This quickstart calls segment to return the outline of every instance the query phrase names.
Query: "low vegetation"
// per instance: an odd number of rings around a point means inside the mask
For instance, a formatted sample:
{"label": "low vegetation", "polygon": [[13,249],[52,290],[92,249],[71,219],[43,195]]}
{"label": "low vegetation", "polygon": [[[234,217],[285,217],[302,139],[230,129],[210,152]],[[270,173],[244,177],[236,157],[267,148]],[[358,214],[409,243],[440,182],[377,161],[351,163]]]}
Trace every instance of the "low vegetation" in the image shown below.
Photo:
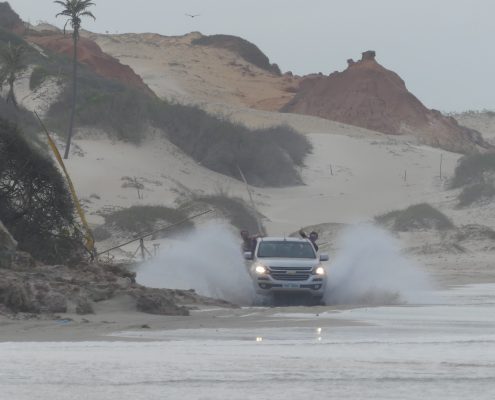
{"label": "low vegetation", "polygon": [[463,112],[457,113],[453,112],[449,113],[446,114],[453,117],[460,116],[462,117],[467,116],[476,116],[485,115],[489,117],[495,117],[495,111],[487,109],[484,109],[480,110],[468,110]]}
{"label": "low vegetation", "polygon": [[484,240],[493,241],[495,240],[495,231],[490,228],[486,226],[472,224],[460,227],[456,232],[455,238],[457,242],[475,241],[481,244]]}
{"label": "low vegetation", "polygon": [[459,200],[458,205],[460,207],[466,207],[476,203],[481,203],[485,202],[490,201],[495,197],[495,185],[491,182],[487,183],[483,182],[481,183],[477,183],[464,187],[461,193],[459,194],[458,199]]}
{"label": "low vegetation", "polygon": [[[0,118],[18,126],[20,128],[19,132],[27,138],[30,143],[34,143],[41,148],[44,147],[37,134],[39,130],[38,122],[33,114],[20,106],[16,107],[10,102],[9,104],[4,100],[0,100]],[[10,44],[13,46],[19,46],[24,49],[23,56],[23,63],[26,65],[38,64],[43,66],[48,65],[55,71],[58,60],[52,62],[42,56],[25,41],[19,36],[1,28],[0,26],[0,48],[4,48]]]}
{"label": "low vegetation", "polygon": [[271,64],[268,57],[254,44],[244,39],[234,36],[217,34],[219,35],[203,36],[192,41],[193,45],[207,46],[226,49],[232,52],[248,62],[264,70],[277,75],[281,75],[281,71],[277,64]]}
{"label": "low vegetation", "polygon": [[6,103],[12,103],[17,109],[18,105],[15,93],[15,83],[21,74],[27,67],[24,58],[24,53],[26,52],[26,48],[23,44],[16,45],[9,42],[7,45],[0,45],[0,86],[2,89],[5,84],[9,88],[6,97]]}
{"label": "low vegetation", "polygon": [[380,224],[394,231],[403,232],[418,230],[429,230],[427,229],[444,230],[453,229],[454,225],[448,217],[438,210],[426,203],[416,204],[405,209],[392,211],[376,217],[375,220]]}
{"label": "low vegetation", "polygon": [[[187,219],[188,215],[180,209],[176,209],[160,206],[132,206],[132,207],[112,212],[112,213],[105,215],[105,222],[106,230],[110,229],[117,229],[131,234],[146,233],[152,232],[153,230],[157,229],[158,225],[163,226],[175,224]],[[186,221],[178,227],[182,230],[187,229],[191,229],[194,224],[190,221]]]}
{"label": "low vegetation", "polygon": [[31,91],[33,91],[37,90],[50,75],[50,74],[47,69],[41,66],[36,66],[31,73],[29,85]]}
{"label": "low vegetation", "polygon": [[485,154],[478,154],[467,156],[462,158],[456,168],[454,176],[451,183],[451,188],[459,188],[468,185],[479,184],[493,180],[495,175],[495,154],[491,153],[487,153]]}
{"label": "low vegetation", "polygon": [[10,122],[12,124],[17,125],[20,129],[19,133],[29,138],[30,143],[33,141],[40,145],[42,144],[37,135],[39,128],[38,122],[36,121],[35,117],[32,113],[21,107],[17,108],[11,103],[7,103],[3,100],[0,99],[0,119]]}
{"label": "low vegetation", "polygon": [[10,30],[22,25],[22,21],[17,13],[14,12],[8,2],[0,2],[0,26],[6,29]]}
{"label": "low vegetation", "polygon": [[[76,122],[78,126],[89,126],[101,128],[118,139],[138,144],[143,140],[148,127],[152,126],[165,133],[168,139],[196,161],[205,167],[225,175],[240,179],[239,168],[243,171],[250,184],[258,186],[270,186],[277,187],[303,184],[296,167],[302,166],[305,158],[312,148],[310,143],[305,137],[289,127],[283,126],[257,130],[251,130],[244,126],[211,115],[196,107],[175,104],[155,98],[141,91],[123,86],[119,83],[95,76],[86,70],[80,77],[77,104]],[[63,132],[68,123],[71,90],[67,85],[60,99],[51,106],[48,115],[49,125],[53,130]]]}
{"label": "low vegetation", "polygon": [[104,226],[99,226],[93,229],[92,230],[93,236],[96,242],[101,242],[106,240],[112,237],[112,233]]}
{"label": "low vegetation", "polygon": [[64,180],[51,160],[40,153],[29,144],[15,126],[4,120],[0,119],[0,219],[18,242],[20,250],[28,252],[41,261],[46,263],[77,262],[83,254],[82,235],[74,218],[74,208],[71,197],[65,185]]}
{"label": "low vegetation", "polygon": [[[262,232],[258,232],[256,213],[249,204],[244,201],[243,199],[235,197],[231,197],[224,193],[220,193],[220,194],[196,197],[190,202],[187,203],[182,207],[189,208],[193,206],[196,207],[203,205],[214,209],[218,213],[223,216],[229,221],[231,225],[241,230],[245,229],[252,233],[265,233],[265,229],[262,225]],[[257,217],[261,218],[261,214]]]}

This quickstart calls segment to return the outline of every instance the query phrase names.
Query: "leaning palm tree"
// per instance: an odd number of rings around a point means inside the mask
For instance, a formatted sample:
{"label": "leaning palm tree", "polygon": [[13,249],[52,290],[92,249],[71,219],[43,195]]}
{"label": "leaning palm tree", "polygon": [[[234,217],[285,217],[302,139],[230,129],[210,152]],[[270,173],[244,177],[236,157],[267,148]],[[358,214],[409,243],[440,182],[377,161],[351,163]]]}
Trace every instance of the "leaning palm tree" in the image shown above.
{"label": "leaning palm tree", "polygon": [[68,158],[69,154],[73,131],[76,105],[77,87],[77,45],[79,38],[79,33],[81,26],[81,17],[89,17],[96,19],[94,15],[86,9],[96,4],[92,1],[88,0],[69,0],[61,1],[59,0],[54,2],[63,6],[63,11],[57,14],[56,17],[61,16],[67,17],[67,20],[64,26],[64,33],[65,35],[67,25],[70,24],[73,30],[72,34],[73,44],[73,64],[72,87],[72,106],[69,129],[64,157],[66,159]]}
{"label": "leaning palm tree", "polygon": [[9,87],[9,90],[6,99],[7,103],[11,102],[17,109],[18,106],[14,90],[14,84],[19,75],[26,67],[23,62],[23,56],[25,51],[25,47],[21,45],[13,45],[9,42],[7,46],[1,49],[0,54],[0,87],[2,87],[6,81]]}

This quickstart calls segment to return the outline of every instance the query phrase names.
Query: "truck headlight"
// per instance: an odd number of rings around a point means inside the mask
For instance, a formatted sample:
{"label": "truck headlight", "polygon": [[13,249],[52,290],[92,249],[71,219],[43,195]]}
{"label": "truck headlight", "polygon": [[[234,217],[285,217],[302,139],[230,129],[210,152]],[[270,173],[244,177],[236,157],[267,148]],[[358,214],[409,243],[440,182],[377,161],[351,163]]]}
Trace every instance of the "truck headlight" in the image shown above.
{"label": "truck headlight", "polygon": [[324,268],[320,266],[315,269],[315,274],[321,276],[325,275],[325,270]]}
{"label": "truck headlight", "polygon": [[257,265],[255,268],[255,270],[256,274],[260,275],[264,275],[267,271],[267,268],[265,266],[261,265]]}

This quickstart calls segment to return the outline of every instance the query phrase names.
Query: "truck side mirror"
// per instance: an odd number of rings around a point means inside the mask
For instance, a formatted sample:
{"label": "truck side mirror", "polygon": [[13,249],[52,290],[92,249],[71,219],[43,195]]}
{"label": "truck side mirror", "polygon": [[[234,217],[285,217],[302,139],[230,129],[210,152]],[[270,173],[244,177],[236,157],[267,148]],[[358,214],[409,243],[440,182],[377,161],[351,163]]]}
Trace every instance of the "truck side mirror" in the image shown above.
{"label": "truck side mirror", "polygon": [[251,252],[244,252],[244,259],[247,260],[251,260],[249,261],[253,260],[254,256],[253,258],[253,253]]}
{"label": "truck side mirror", "polygon": [[329,255],[327,254],[321,254],[319,258],[321,262],[329,261]]}

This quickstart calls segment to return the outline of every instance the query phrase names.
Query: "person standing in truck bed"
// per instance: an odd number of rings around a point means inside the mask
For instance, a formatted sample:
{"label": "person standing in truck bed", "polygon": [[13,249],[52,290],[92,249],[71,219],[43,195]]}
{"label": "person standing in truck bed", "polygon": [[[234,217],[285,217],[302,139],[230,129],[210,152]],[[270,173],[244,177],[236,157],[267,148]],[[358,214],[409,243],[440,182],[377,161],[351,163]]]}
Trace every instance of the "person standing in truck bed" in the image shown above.
{"label": "person standing in truck bed", "polygon": [[242,249],[244,253],[249,252],[254,253],[255,247],[256,249],[257,240],[258,236],[251,236],[247,230],[242,230],[240,233],[241,237],[243,241],[242,245]]}
{"label": "person standing in truck bed", "polygon": [[299,232],[300,236],[305,239],[309,239],[313,246],[316,252],[318,252],[319,248],[316,242],[318,239],[318,233],[314,231],[310,232],[309,236],[301,229]]}

